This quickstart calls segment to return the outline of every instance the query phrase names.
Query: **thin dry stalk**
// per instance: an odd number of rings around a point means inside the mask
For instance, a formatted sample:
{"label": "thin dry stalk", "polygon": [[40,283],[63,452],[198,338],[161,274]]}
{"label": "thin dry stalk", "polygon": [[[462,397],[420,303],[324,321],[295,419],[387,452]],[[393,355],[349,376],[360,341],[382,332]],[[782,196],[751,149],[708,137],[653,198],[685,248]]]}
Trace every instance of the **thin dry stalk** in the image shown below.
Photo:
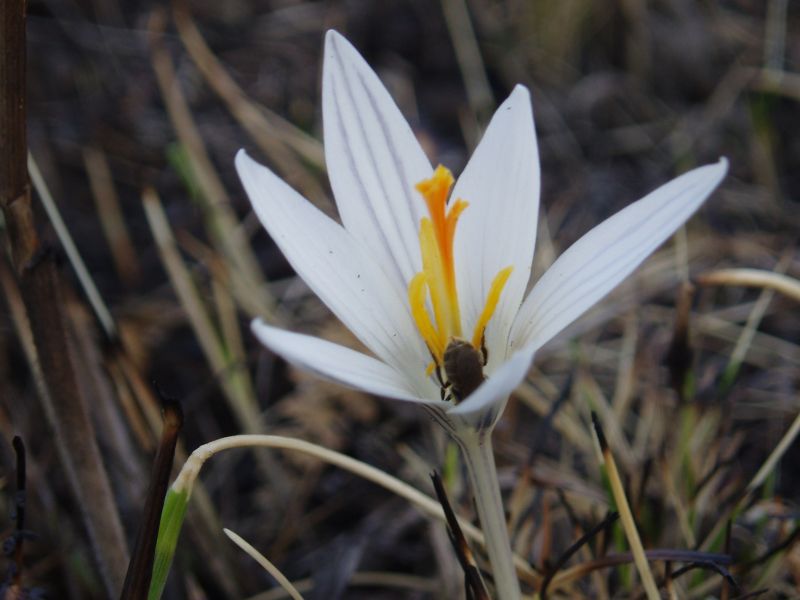
{"label": "thin dry stalk", "polygon": [[[164,265],[174,289],[184,309],[207,361],[215,376],[219,378],[220,386],[242,430],[247,433],[255,434],[263,431],[261,415],[246,365],[237,362],[218,334],[187,268],[182,259],[159,198],[154,189],[146,188],[143,193],[143,201],[146,215],[158,247]],[[281,489],[284,479],[280,466],[268,457],[261,455],[258,459],[276,489]]]}
{"label": "thin dry stalk", "polygon": [[114,339],[117,334],[116,326],[110,312],[85,264],[63,219],[56,203],[33,156],[28,152],[27,162],[31,180],[63,248],[91,306],[106,335],[110,339]]}
{"label": "thin dry stalk", "polygon": [[490,600],[479,568],[471,549],[461,529],[451,505],[441,478],[435,471],[431,476],[436,494],[443,509],[447,523],[450,540],[453,548],[464,573],[464,579],[469,597],[473,600]]}
{"label": "thin dry stalk", "polygon": [[183,421],[183,413],[178,403],[169,403],[164,406],[163,417],[163,431],[151,473],[151,479],[131,561],[129,565],[120,600],[143,600],[147,595],[150,587],[156,542],[158,534],[161,514],[172,468],[178,438]]}
{"label": "thin dry stalk", "polygon": [[800,303],[800,281],[784,274],[763,270],[741,268],[743,269],[722,269],[701,274],[696,279],[700,285],[719,285],[753,287],[773,289]]}
{"label": "thin dry stalk", "polygon": [[[632,311],[629,315],[625,317],[622,344],[619,355],[616,378],[613,396],[611,402],[615,419],[622,423],[629,412],[630,405],[635,393],[637,372],[636,365],[636,350],[639,339],[639,320],[636,312]],[[635,447],[632,452],[636,453]]]}
{"label": "thin dry stalk", "polygon": [[89,537],[105,590],[109,596],[116,596],[122,585],[122,565],[127,564],[127,545],[84,399],[80,395],[72,363],[73,357],[68,338],[59,280],[52,257],[44,253],[35,229],[27,170],[26,106],[25,101],[26,79],[25,0],[9,0],[0,8],[0,79],[3,83],[0,103],[0,201],[9,235],[11,250],[30,329],[35,346],[35,357],[30,356],[33,373],[38,366],[47,391],[39,394],[45,419],[52,434],[61,466]]}
{"label": "thin dry stalk", "polygon": [[613,455],[611,453],[601,426],[596,415],[592,412],[592,417],[594,428],[601,451],[602,460],[607,472],[609,482],[625,534],[636,566],[643,584],[648,600],[660,600],[661,598],[638,532]]}
{"label": "thin dry stalk", "polygon": [[201,197],[208,220],[209,235],[218,251],[225,257],[234,291],[241,306],[251,317],[262,316],[274,322],[275,302],[268,292],[255,256],[231,206],[230,199],[208,154],[187,102],[180,88],[171,59],[162,41],[162,34],[165,23],[164,13],[157,10],[151,16],[149,27],[149,38],[153,67],[172,123],[191,166],[191,175],[196,181],[201,191]]}
{"label": "thin dry stalk", "polygon": [[277,567],[250,544],[240,536],[226,527],[223,531],[235,544],[252,558],[269,573],[288,594],[294,600],[303,600],[302,596],[299,592]]}
{"label": "thin dry stalk", "polygon": [[[735,374],[746,356],[751,344],[756,331],[775,294],[775,289],[767,287],[761,290],[761,292],[750,313],[740,336],[735,345],[728,362],[727,371],[731,376]],[[781,276],[791,262],[791,255],[786,253],[776,266],[774,275]]]}
{"label": "thin dry stalk", "polygon": [[666,490],[666,494],[675,511],[682,536],[683,536],[686,547],[692,548],[696,546],[696,539],[690,523],[689,514],[685,505],[676,488],[670,468],[666,461],[662,461],[660,467],[663,482]]}
{"label": "thin dry stalk", "polygon": [[786,97],[795,101],[800,101],[800,75],[789,71],[770,69],[763,69],[743,68],[743,77],[746,77],[751,89],[761,92],[779,95]]}
{"label": "thin dry stalk", "polygon": [[324,196],[319,185],[308,179],[306,169],[286,148],[291,149],[318,169],[325,169],[324,152],[321,143],[275,113],[252,102],[228,73],[205,42],[192,17],[185,1],[177,0],[173,5],[173,16],[180,38],[189,54],[213,91],[222,99],[232,114],[265,154],[283,171],[288,181],[296,184],[310,199],[319,199]]}
{"label": "thin dry stalk", "polygon": [[622,421],[617,419],[599,384],[588,369],[582,369],[577,380],[577,393],[587,396],[593,409],[601,416],[607,438],[616,455],[620,460],[626,472],[632,472],[637,464],[637,460],[621,426]]}
{"label": "thin dry stalk", "polygon": [[111,252],[111,256],[121,280],[127,285],[131,286],[138,282],[141,276],[141,268],[123,215],[106,154],[98,148],[88,146],[83,149],[83,159],[101,227]]}
{"label": "thin dry stalk", "polygon": [[484,122],[496,105],[489,82],[486,70],[471,21],[468,8],[464,0],[442,0],[442,8],[456,55],[466,90],[472,114],[480,120]]}

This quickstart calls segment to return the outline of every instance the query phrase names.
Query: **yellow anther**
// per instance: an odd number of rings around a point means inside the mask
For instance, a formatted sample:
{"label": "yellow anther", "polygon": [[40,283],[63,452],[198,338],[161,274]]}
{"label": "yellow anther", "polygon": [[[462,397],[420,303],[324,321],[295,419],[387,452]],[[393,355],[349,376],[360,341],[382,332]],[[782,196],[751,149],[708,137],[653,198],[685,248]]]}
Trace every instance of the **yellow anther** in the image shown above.
{"label": "yellow anther", "polygon": [[420,225],[420,244],[423,272],[425,273],[431,300],[436,326],[444,344],[450,335],[461,335],[460,315],[457,294],[454,287],[449,285],[448,266],[442,259],[433,224],[429,218],[422,218]]}
{"label": "yellow anther", "polygon": [[454,179],[451,173],[446,167],[439,165],[434,172],[431,178],[419,182],[415,187],[418,192],[424,197],[430,214],[436,226],[437,230],[444,230],[445,210],[451,187],[454,183]]}
{"label": "yellow anther", "polygon": [[430,377],[433,373],[437,366],[436,362],[433,361],[428,364],[425,371],[426,377]]}
{"label": "yellow anther", "polygon": [[454,180],[449,170],[440,165],[434,172],[431,178],[420,182],[416,187],[425,200],[430,216],[422,219],[420,225],[420,245],[423,269],[430,294],[433,315],[442,352],[450,337],[461,335],[461,320],[455,278],[453,246],[456,225],[460,215],[467,206],[466,202],[456,199],[448,208],[447,203]]}
{"label": "yellow anther", "polygon": [[426,274],[421,272],[413,277],[408,289],[409,302],[414,320],[419,331],[429,350],[437,362],[441,363],[444,350],[444,345],[440,339],[440,337],[432,323],[425,305],[427,288]]}
{"label": "yellow anther", "polygon": [[496,308],[501,294],[507,281],[514,267],[510,266],[501,270],[494,278],[491,284],[484,307],[476,323],[472,339],[472,344],[476,349],[480,349],[483,337],[486,327]]}
{"label": "yellow anther", "polygon": [[[456,227],[460,216],[469,204],[460,198],[447,203],[454,180],[450,171],[440,165],[434,172],[431,178],[418,183],[416,187],[423,197],[427,205],[429,216],[421,219],[419,233],[422,269],[409,283],[408,294],[412,315],[420,334],[435,360],[426,368],[426,376],[431,376],[435,368],[443,365],[445,350],[453,339],[460,339],[462,335],[462,325],[456,284],[453,246]],[[513,268],[507,267],[498,273],[492,282],[484,307],[475,326],[471,344],[476,350],[480,350],[485,329],[497,306],[501,294]],[[427,306],[430,298],[430,312]]]}

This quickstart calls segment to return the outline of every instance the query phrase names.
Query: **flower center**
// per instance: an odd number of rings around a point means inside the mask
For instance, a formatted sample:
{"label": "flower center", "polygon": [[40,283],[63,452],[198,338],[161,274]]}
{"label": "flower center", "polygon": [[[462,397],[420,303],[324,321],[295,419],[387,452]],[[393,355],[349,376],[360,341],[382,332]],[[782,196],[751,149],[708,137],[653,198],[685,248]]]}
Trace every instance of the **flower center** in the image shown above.
{"label": "flower center", "polygon": [[[471,374],[472,379],[467,386],[472,391],[478,375],[483,379],[482,368],[487,359],[484,344],[485,330],[496,308],[503,289],[512,271],[512,266],[502,269],[492,281],[483,309],[476,322],[469,343],[462,340],[462,325],[456,283],[453,246],[457,221],[469,204],[460,198],[447,203],[454,180],[450,170],[440,165],[436,169],[432,177],[417,184],[416,189],[423,196],[430,216],[421,219],[419,235],[423,270],[413,277],[408,288],[409,302],[415,323],[433,358],[427,370],[429,376],[435,368],[443,388],[453,384],[454,393],[459,387],[454,379],[459,379],[458,372],[465,372],[467,362],[471,365],[470,370],[474,371],[475,359],[465,346],[471,346],[474,355],[480,354],[483,360],[478,363],[478,374]],[[448,382],[441,381],[440,367],[444,367]],[[433,319],[426,305],[429,298]],[[456,360],[465,362],[463,370]]]}

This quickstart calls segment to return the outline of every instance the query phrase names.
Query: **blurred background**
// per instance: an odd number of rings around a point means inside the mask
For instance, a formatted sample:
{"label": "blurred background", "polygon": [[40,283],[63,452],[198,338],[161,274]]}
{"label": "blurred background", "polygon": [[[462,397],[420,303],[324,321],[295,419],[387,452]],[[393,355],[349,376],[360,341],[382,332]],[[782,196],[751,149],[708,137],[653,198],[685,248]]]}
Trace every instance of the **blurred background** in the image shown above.
{"label": "blurred background", "polygon": [[[542,161],[542,202],[535,275],[595,224],[681,172],[726,155],[731,172],[697,216],[620,288],[541,352],[529,378],[513,397],[494,438],[516,548],[536,572],[527,589],[533,592],[573,542],[604,518],[611,506],[592,440],[589,410],[600,414],[647,548],[726,553],[731,561],[671,575],[692,560],[654,561],[654,569],[674,598],[797,597],[800,593],[798,446],[789,444],[761,484],[747,490],[800,411],[800,320],[797,299],[765,287],[702,283],[702,275],[723,268],[750,268],[800,278],[800,110],[800,4],[786,0],[559,0],[219,1],[30,0],[28,6],[28,130],[30,151],[100,298],[92,303],[59,234],[35,196],[40,232],[58,259],[73,362],[113,492],[113,508],[130,545],[136,532],[160,429],[159,397],[178,399],[186,415],[176,465],[200,444],[231,434],[265,432],[309,440],[356,457],[431,493],[430,470],[444,471],[451,501],[461,515],[473,515],[461,468],[446,437],[415,407],[368,397],[296,371],[255,343],[247,324],[255,317],[341,342],[357,344],[297,277],[255,219],[232,165],[236,151],[243,147],[328,213],[335,216],[321,148],[320,77],[324,32],[332,27],[348,37],[385,82],[433,161],[459,173],[492,113],[517,82],[530,87]],[[463,598],[462,575],[442,524],[429,521],[406,501],[339,469],[291,452],[237,449],[208,461],[179,543],[166,598],[281,598],[272,579],[223,535],[222,526],[240,533],[313,598]],[[72,492],[44,418],[19,315],[20,295],[4,259],[0,428],[6,441],[20,434],[28,450],[24,584],[48,598],[107,598],[85,523],[101,506]],[[629,598],[641,593],[628,558],[613,564],[603,558],[627,550],[617,524],[596,535],[560,570],[585,566],[550,590],[550,597]],[[14,454],[7,443],[2,448],[2,529],[13,531]]]}

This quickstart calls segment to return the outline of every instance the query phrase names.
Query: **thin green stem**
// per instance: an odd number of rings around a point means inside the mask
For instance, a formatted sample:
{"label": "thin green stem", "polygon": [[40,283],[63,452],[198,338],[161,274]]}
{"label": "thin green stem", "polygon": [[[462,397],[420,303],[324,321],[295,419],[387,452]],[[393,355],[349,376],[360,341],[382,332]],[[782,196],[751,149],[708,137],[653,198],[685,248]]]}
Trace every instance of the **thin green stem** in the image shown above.
{"label": "thin green stem", "polygon": [[485,544],[493,572],[494,583],[498,600],[518,600],[521,595],[519,583],[517,579],[495,464],[490,432],[466,431],[461,433],[458,440],[462,450],[470,477],[477,509],[485,539]]}

